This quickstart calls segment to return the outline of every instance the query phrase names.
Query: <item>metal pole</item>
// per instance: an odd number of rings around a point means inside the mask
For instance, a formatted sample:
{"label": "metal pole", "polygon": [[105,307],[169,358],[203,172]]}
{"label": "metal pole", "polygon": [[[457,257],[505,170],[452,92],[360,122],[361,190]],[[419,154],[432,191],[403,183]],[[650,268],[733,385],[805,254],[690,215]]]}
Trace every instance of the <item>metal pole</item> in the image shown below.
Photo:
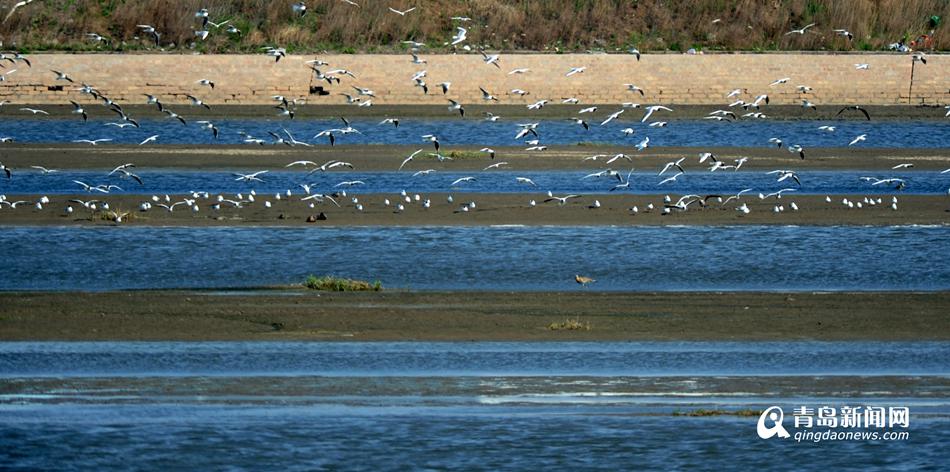
{"label": "metal pole", "polygon": [[912,92],[914,76],[916,62],[917,61],[912,58],[912,68],[909,87],[908,96],[908,104],[911,104],[912,98]]}

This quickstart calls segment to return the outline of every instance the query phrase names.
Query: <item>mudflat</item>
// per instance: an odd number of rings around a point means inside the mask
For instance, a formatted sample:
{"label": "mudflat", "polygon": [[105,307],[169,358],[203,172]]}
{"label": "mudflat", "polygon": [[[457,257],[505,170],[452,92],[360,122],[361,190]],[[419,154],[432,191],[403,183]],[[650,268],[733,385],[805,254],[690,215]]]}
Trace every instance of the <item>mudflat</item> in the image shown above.
{"label": "mudflat", "polygon": [[[497,156],[492,160],[487,153],[479,153],[480,146],[443,146],[440,152],[454,159],[441,164],[428,151],[435,151],[429,143],[417,145],[320,145],[309,147],[238,145],[164,145],[158,146],[55,144],[4,144],[2,162],[15,172],[35,172],[28,167],[36,165],[54,169],[111,169],[120,164],[133,163],[140,169],[172,168],[198,170],[226,169],[283,170],[288,163],[299,160],[309,160],[321,164],[332,159],[351,163],[356,171],[396,171],[404,158],[419,148],[425,151],[403,170],[408,176],[415,171],[430,168],[445,171],[476,171],[503,160],[508,163],[506,170],[528,171],[541,170],[595,170],[611,167],[618,169],[658,169],[671,160],[686,157],[688,165],[695,168],[700,153],[711,152],[727,164],[733,164],[736,159],[747,158],[742,170],[794,169],[799,170],[890,170],[894,165],[912,163],[915,170],[942,170],[950,168],[950,148],[807,148],[805,160],[781,147],[651,147],[639,153],[631,146],[599,145],[551,145],[544,151],[526,151],[524,147],[494,147]],[[621,159],[609,166],[603,163],[618,153],[628,154],[633,162]],[[298,166],[292,169],[304,175],[308,170]],[[599,155],[598,160],[584,160]],[[703,167],[695,172],[708,172]]]}
{"label": "mudflat", "polygon": [[[323,340],[368,341],[426,340],[434,341],[665,340],[950,340],[950,292],[877,292],[787,293],[755,292],[619,293],[583,289],[571,292],[320,292],[291,288],[250,291],[143,291],[92,293],[0,293],[0,341],[54,340],[75,341],[108,340]],[[579,329],[552,329],[551,325],[576,320]]]}
{"label": "mudflat", "polygon": [[[950,197],[929,195],[898,195],[898,211],[892,210],[892,195],[874,195],[875,204],[862,203],[862,208],[845,206],[841,201],[863,202],[865,195],[833,195],[828,203],[824,196],[787,194],[780,200],[774,197],[762,200],[755,194],[745,194],[741,202],[719,203],[718,196],[707,199],[703,208],[699,202],[691,204],[688,211],[674,209],[664,215],[664,195],[590,195],[569,199],[563,206],[554,201],[545,203],[546,194],[539,192],[524,194],[478,194],[452,193],[453,203],[448,203],[448,193],[428,194],[421,197],[431,200],[431,207],[425,210],[420,202],[406,203],[403,211],[395,210],[399,194],[358,194],[363,211],[357,210],[348,197],[338,196],[340,207],[327,200],[311,207],[299,195],[278,200],[272,195],[258,195],[256,203],[238,208],[225,202],[215,211],[216,198],[197,198],[198,214],[182,204],[170,212],[156,205],[148,195],[52,195],[44,211],[27,204],[0,210],[0,225],[70,226],[304,226],[316,228],[331,226],[432,226],[551,225],[566,226],[747,225],[864,225],[877,226],[900,225],[950,225]],[[110,210],[91,211],[71,200],[109,202]],[[37,201],[39,195],[7,195],[9,201]],[[152,202],[153,208],[145,213],[137,209],[142,202]],[[170,195],[171,202],[179,202],[193,195]],[[743,203],[751,210],[748,214],[735,210]],[[462,207],[475,201],[475,208],[462,212]],[[68,205],[75,209],[71,215],[62,210]],[[671,194],[672,205],[681,195]],[[116,214],[124,215],[120,223],[115,221]],[[777,205],[785,209],[780,213],[774,213]],[[271,203],[270,209],[261,204],[265,200]],[[794,202],[798,210],[790,208]]]}

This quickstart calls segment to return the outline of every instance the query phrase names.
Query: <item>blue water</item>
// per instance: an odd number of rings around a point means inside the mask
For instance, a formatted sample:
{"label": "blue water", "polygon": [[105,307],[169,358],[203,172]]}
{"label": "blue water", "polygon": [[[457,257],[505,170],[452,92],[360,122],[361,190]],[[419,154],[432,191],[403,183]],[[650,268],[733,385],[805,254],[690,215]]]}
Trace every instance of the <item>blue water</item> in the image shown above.
{"label": "blue water", "polygon": [[[576,343],[51,343],[0,344],[0,451],[0,469],[162,470],[235,468],[304,470],[501,469],[535,470],[539,468],[617,470],[636,464],[637,469],[729,469],[786,470],[790,461],[800,469],[866,467],[913,470],[942,467],[950,422],[949,343],[806,342]],[[909,438],[897,441],[867,440],[815,442],[759,438],[755,432],[757,416],[677,417],[697,409],[762,411],[773,405],[785,408],[784,426],[793,434],[804,430],[793,425],[791,410],[800,406],[907,407],[911,413],[909,427],[888,430],[909,432]]]}
{"label": "blue water", "polygon": [[308,274],[328,274],[380,281],[389,288],[485,290],[579,290],[572,277],[580,273],[597,279],[597,290],[699,291],[710,290],[950,290],[950,227],[799,227],[758,226],[700,227],[425,227],[232,228],[128,227],[123,228],[9,227],[0,232],[0,247],[4,248],[4,270],[0,279],[0,290],[104,290],[142,288],[244,287],[301,282]]}
{"label": "blue water", "polygon": [[[379,124],[379,120],[357,119],[350,123],[363,134],[338,135],[340,144],[423,144],[422,135],[435,134],[447,148],[457,145],[516,145],[517,123],[539,122],[540,143],[550,145],[592,142],[634,146],[648,135],[652,146],[749,146],[768,147],[770,137],[782,138],[788,144],[799,144],[807,147],[846,147],[853,138],[865,133],[869,137],[858,147],[919,148],[946,147],[945,137],[950,133],[950,122],[944,120],[924,121],[780,121],[762,120],[722,123],[700,120],[671,121],[668,127],[650,128],[639,122],[640,112],[628,111],[626,115],[634,121],[617,120],[605,126],[593,125],[589,132],[567,120],[518,120],[491,122],[474,119],[403,119],[398,128]],[[18,117],[0,120],[0,136],[14,138],[17,142],[68,143],[80,139],[112,139],[111,144],[137,144],[149,136],[159,134],[157,144],[240,144],[244,139],[240,131],[271,142],[269,131],[283,135],[280,128],[287,128],[296,139],[322,146],[328,146],[326,138],[313,139],[322,130],[344,127],[340,120],[213,120],[220,129],[219,139],[215,141],[209,131],[190,121],[186,127],[175,120],[141,119],[141,128],[118,129],[95,119],[84,124],[76,119],[33,119]],[[837,126],[833,134],[819,130],[822,125]],[[627,136],[620,131],[628,126],[636,129],[635,135]],[[200,114],[186,118],[200,121]],[[613,112],[606,109],[599,117]]]}
{"label": "blue water", "polygon": [[567,376],[620,377],[627,376],[717,376],[935,375],[950,376],[950,342],[818,342],[796,341],[790,342],[568,342],[522,343],[514,342],[377,342],[373,343],[261,342],[23,342],[0,344],[0,377],[205,376],[338,376],[486,377],[539,376],[539,382],[548,377]]}
{"label": "blue water", "polygon": [[665,416],[634,416],[620,412],[587,412],[562,408],[528,414],[517,408],[443,412],[411,409],[330,411],[309,407],[193,407],[173,405],[125,407],[71,406],[67,408],[18,408],[16,412],[0,413],[5,419],[0,436],[0,466],[9,470],[274,470],[299,471],[326,470],[626,470],[741,470],[786,471],[791,463],[798,470],[848,470],[860,468],[907,471],[940,470],[945,467],[948,421],[940,417],[915,419],[907,441],[841,441],[818,443],[759,439],[755,432],[755,418],[735,417],[692,418]]}
{"label": "blue water", "polygon": [[[437,172],[424,176],[412,176],[414,170],[399,172],[319,172],[309,175],[305,172],[271,171],[260,176],[264,182],[237,182],[233,173],[225,171],[149,170],[137,171],[143,181],[141,185],[127,178],[109,177],[105,171],[63,171],[45,175],[38,172],[20,171],[15,179],[0,179],[0,193],[15,194],[74,194],[84,190],[75,180],[92,185],[113,184],[122,188],[111,193],[124,194],[179,194],[201,191],[216,193],[245,193],[253,189],[259,193],[282,193],[289,189],[294,193],[303,194],[300,184],[309,184],[315,193],[331,193],[343,189],[352,194],[414,192],[421,193],[444,192],[496,192],[507,193],[552,191],[556,194],[589,194],[608,193],[620,182],[614,177],[584,177],[603,169],[594,167],[589,171],[459,171],[436,164],[418,168],[436,168]],[[776,175],[760,171],[720,172],[711,173],[701,169],[689,169],[687,163],[687,172],[673,182],[657,185],[664,179],[673,175],[670,171],[661,176],[644,168],[633,174],[630,188],[615,191],[621,193],[646,194],[662,193],[731,195],[750,187],[756,192],[771,192],[791,187],[801,194],[874,194],[898,193],[894,185],[875,185],[861,177],[905,179],[906,187],[900,193],[919,194],[946,194],[950,185],[950,173],[922,171],[799,171],[800,186],[792,180],[776,182]],[[339,182],[360,180],[366,184],[350,187],[338,187]],[[473,175],[477,180],[452,186],[454,180]],[[517,182],[515,177],[528,177],[536,183],[537,187]],[[621,173],[626,177],[628,169]]]}
{"label": "blue water", "polygon": [[[944,469],[950,437],[950,344],[944,342],[470,343],[0,343],[0,470],[394,470],[685,469],[756,470],[879,468],[914,471]],[[0,290],[97,290],[189,287],[247,287],[298,282],[311,273],[379,280],[389,288],[484,290],[582,290],[572,281],[575,273],[593,276],[595,290],[950,290],[950,227],[743,227],[327,228],[108,228],[6,227],[0,233],[3,261]],[[239,184],[226,172],[142,171],[145,186],[84,171],[41,176],[22,169],[14,180],[0,179],[0,193],[76,193],[72,180],[123,185],[124,193],[157,194],[197,191],[277,193],[311,182],[316,192],[328,193],[341,180],[365,180],[350,193],[514,192],[605,193],[613,186],[609,179],[581,180],[578,172],[476,173],[478,181],[452,190],[449,182],[472,173],[441,172],[414,180],[405,173],[267,173],[264,184]],[[745,121],[732,124],[677,120],[661,129],[624,119],[586,132],[566,120],[545,120],[539,127],[542,145],[593,142],[632,146],[648,135],[653,146],[769,146],[770,136],[807,147],[844,146],[857,134],[869,134],[860,147],[944,148],[950,125],[947,121]],[[701,409],[761,411],[774,404],[789,412],[797,406],[905,406],[911,409],[910,439],[899,441],[801,442],[758,439],[753,416],[684,417],[673,414]],[[220,120],[221,139],[213,142],[207,130],[163,120],[142,120],[142,129],[118,130],[99,121],[0,119],[0,136],[23,142],[65,143],[77,139],[113,138],[115,143],[135,144],[156,133],[160,144],[236,144],[241,130],[262,138],[285,127],[308,142],[316,132],[341,125],[337,120]],[[514,122],[404,119],[399,128],[378,125],[378,120],[353,121],[363,133],[340,136],[340,144],[425,144],[419,136],[436,133],[444,145],[516,145]],[[748,187],[765,193],[787,187],[760,172],[710,173],[697,169],[662,187],[650,169],[637,169],[630,193],[732,193]],[[894,190],[861,182],[859,176],[907,178],[906,193],[945,194],[950,177],[932,172],[801,172],[803,194],[886,193]],[[535,179],[538,190],[513,183],[515,175]],[[817,130],[825,123],[839,127],[834,134]],[[619,131],[629,125],[637,132],[627,138]]]}

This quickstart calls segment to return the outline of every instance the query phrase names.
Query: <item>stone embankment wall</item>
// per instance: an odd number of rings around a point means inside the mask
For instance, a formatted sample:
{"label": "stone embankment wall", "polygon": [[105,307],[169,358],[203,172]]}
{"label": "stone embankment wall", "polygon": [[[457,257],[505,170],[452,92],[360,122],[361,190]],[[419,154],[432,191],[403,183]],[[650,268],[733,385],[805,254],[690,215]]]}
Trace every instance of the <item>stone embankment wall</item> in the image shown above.
{"label": "stone embankment wall", "polygon": [[[950,56],[928,56],[927,64],[915,63],[911,87],[912,58],[902,54],[788,54],[719,54],[697,55],[646,54],[638,62],[633,55],[543,54],[501,54],[500,67],[484,63],[480,55],[420,55],[428,64],[412,64],[409,55],[351,55],[287,56],[278,62],[264,55],[173,55],[139,54],[117,55],[49,54],[30,55],[32,66],[4,61],[0,74],[17,68],[0,83],[0,99],[15,104],[67,104],[70,99],[82,102],[90,100],[77,92],[80,82],[88,83],[120,103],[142,103],[146,93],[159,96],[166,103],[188,103],[185,94],[194,94],[209,104],[273,105],[272,95],[306,99],[309,104],[345,104],[343,93],[356,94],[353,85],[374,91],[373,104],[446,105],[449,97],[464,103],[484,103],[478,87],[484,87],[503,103],[526,104],[545,99],[557,104],[562,98],[575,97],[585,104],[615,104],[626,102],[649,104],[726,104],[728,92],[740,88],[746,101],[761,93],[769,94],[773,104],[798,104],[803,97],[817,104],[864,104],[869,105],[944,104],[950,102]],[[315,78],[305,61],[317,58],[330,63],[320,70],[347,69],[357,77],[338,74],[342,83],[330,85]],[[411,81],[412,75],[424,70],[429,90],[427,95]],[[75,85],[59,80],[51,70],[63,71],[75,80]],[[215,81],[214,90],[196,84],[200,78]],[[644,95],[626,90],[627,82],[643,88]],[[797,85],[807,85],[813,89],[806,96],[798,92]],[[449,93],[443,96],[439,82],[451,82]],[[583,73],[565,76],[572,67],[586,67]],[[787,84],[768,86],[773,80],[789,77]],[[517,67],[530,69],[522,74],[508,74]],[[524,97],[512,93],[513,88],[530,92]],[[858,63],[869,63],[868,70],[855,70]]]}

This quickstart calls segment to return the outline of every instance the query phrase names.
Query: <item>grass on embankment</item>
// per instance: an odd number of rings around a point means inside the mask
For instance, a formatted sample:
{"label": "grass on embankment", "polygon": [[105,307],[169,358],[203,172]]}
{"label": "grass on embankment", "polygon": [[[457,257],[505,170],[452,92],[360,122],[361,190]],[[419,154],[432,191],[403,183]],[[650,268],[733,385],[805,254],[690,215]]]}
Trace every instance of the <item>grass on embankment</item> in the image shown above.
{"label": "grass on embankment", "polygon": [[[0,25],[0,34],[6,46],[23,51],[129,51],[157,49],[151,35],[143,34],[139,24],[153,24],[161,34],[160,49],[181,49],[205,53],[260,52],[260,46],[280,46],[292,53],[331,51],[344,53],[408,51],[403,39],[427,43],[427,52],[451,50],[446,44],[460,25],[468,29],[468,44],[492,49],[561,52],[594,50],[617,51],[636,45],[641,51],[732,50],[770,51],[775,50],[880,50],[902,38],[910,41],[934,28],[928,23],[931,16],[943,17],[933,36],[936,49],[950,48],[950,2],[943,0],[814,0],[787,2],[751,2],[735,0],[644,0],[632,2],[609,0],[528,0],[513,2],[498,0],[417,0],[410,4],[418,9],[402,17],[391,12],[392,3],[359,1],[359,8],[340,1],[308,2],[307,14],[302,17],[293,13],[290,1],[264,2],[257,0],[200,3],[162,0],[45,0],[24,5]],[[213,22],[236,27],[241,33],[226,34],[227,26],[209,27],[210,35],[203,41],[196,40],[195,31],[201,27],[194,14],[200,6],[207,6]],[[833,34],[832,28],[845,28],[855,36],[852,41]],[[110,39],[104,43],[90,41],[83,35],[92,31]],[[811,23],[818,24],[803,35],[784,33]],[[467,17],[472,20],[461,22],[451,17]]]}

